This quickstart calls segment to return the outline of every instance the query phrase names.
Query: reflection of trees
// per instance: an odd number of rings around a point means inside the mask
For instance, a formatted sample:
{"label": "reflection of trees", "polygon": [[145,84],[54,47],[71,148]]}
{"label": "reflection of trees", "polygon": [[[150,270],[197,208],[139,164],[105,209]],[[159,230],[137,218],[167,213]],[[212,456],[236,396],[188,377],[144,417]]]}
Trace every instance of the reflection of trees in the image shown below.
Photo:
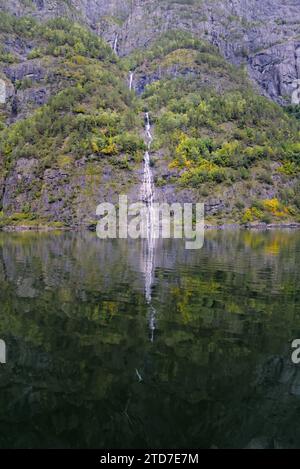
{"label": "reflection of trees", "polygon": [[[124,242],[101,242],[92,235],[4,235],[0,237],[0,336],[8,343],[8,364],[0,370],[0,398],[1,446],[179,446],[245,446],[255,438],[263,437],[284,445],[296,445],[287,436],[289,432],[279,425],[284,421],[287,426],[299,408],[297,394],[290,391],[297,388],[298,377],[293,370],[288,382],[281,382],[290,369],[282,353],[292,338],[299,336],[299,251],[300,239],[298,233],[213,233],[208,233],[204,249],[198,252],[186,251],[183,244],[176,242],[166,243],[165,250],[158,246],[156,261],[156,281],[152,300],[158,313],[158,333],[154,347],[147,339],[147,305],[144,300],[143,277],[140,271],[140,251],[136,244]],[[136,369],[142,374],[143,382],[137,380]]]}

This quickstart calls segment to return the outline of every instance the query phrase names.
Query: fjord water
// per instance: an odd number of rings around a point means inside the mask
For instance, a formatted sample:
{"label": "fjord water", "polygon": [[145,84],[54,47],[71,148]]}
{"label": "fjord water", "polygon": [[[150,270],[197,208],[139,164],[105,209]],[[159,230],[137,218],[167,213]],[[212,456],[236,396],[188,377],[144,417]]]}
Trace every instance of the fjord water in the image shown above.
{"label": "fjord water", "polygon": [[134,241],[101,241],[93,234],[36,234],[0,234],[0,336],[7,344],[7,363],[0,366],[0,447],[126,448],[295,447],[300,446],[300,368],[291,363],[291,340],[300,337],[300,233],[287,231],[265,232],[207,232],[204,248],[199,251],[186,251],[183,241],[157,242],[154,258],[151,303],[156,312],[155,329],[149,322],[149,305],[145,295],[145,270],[142,243]]}

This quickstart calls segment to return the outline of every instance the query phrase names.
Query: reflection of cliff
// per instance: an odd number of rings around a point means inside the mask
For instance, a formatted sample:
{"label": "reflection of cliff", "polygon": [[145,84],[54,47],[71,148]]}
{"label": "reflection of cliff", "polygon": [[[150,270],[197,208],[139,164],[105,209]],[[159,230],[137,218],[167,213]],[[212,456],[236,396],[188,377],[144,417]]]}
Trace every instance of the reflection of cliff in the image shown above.
{"label": "reflection of cliff", "polygon": [[[122,282],[125,278],[139,290],[143,288],[143,279],[140,274],[143,261],[141,243],[132,241],[126,242],[101,242],[95,235],[86,233],[51,236],[46,234],[42,236],[31,233],[25,233],[21,235],[0,236],[0,246],[2,253],[3,265],[8,281],[29,283],[34,281],[31,277],[38,278],[40,288],[53,288],[72,281],[80,282],[81,286],[88,285],[100,290],[103,282],[104,287],[114,286],[116,282]],[[284,280],[288,271],[293,272],[298,261],[296,257],[287,264],[283,261],[287,254],[299,242],[297,233],[281,231],[268,233],[254,232],[237,232],[228,233],[218,232],[210,232],[206,233],[205,247],[198,251],[187,251],[184,247],[184,243],[172,241],[158,241],[159,256],[155,258],[155,268],[166,270],[185,264],[215,269],[217,263],[229,276],[247,270],[252,280],[259,281],[263,272],[270,271],[270,275],[278,281]],[[125,262],[120,262],[121,257]]]}
{"label": "reflection of cliff", "polygon": [[271,356],[259,366],[257,371],[256,380],[253,384],[254,391],[254,395],[249,398],[248,405],[248,410],[244,418],[241,433],[246,438],[251,428],[252,438],[246,447],[251,448],[299,448],[300,442],[300,423],[296,417],[299,412],[300,407],[300,367],[292,364],[290,357],[290,352],[288,349],[285,356]]}
{"label": "reflection of cliff", "polygon": [[[204,249],[198,252],[187,252],[181,242],[171,242],[157,248],[153,302],[157,310],[157,331],[154,345],[148,341],[147,306],[144,296],[144,279],[140,267],[140,250],[136,243],[100,241],[91,234],[40,235],[0,235],[0,337],[6,340],[8,351],[8,362],[0,375],[0,446],[97,447],[142,447],[279,446],[298,446],[300,429],[292,423],[300,408],[299,393],[299,371],[288,363],[288,347],[291,339],[299,336],[299,233],[208,233]],[[143,377],[140,383],[136,371]]]}

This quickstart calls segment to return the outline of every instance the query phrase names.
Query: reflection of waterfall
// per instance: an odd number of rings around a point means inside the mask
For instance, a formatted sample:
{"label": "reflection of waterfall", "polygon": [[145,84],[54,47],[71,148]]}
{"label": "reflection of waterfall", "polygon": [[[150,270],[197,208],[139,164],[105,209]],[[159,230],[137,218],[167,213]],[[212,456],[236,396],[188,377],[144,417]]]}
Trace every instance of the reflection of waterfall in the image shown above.
{"label": "reflection of waterfall", "polygon": [[133,87],[133,76],[134,74],[131,70],[129,73],[129,90],[131,91]]}
{"label": "reflection of waterfall", "polygon": [[145,240],[142,247],[143,251],[142,255],[143,259],[143,263],[145,278],[145,296],[148,307],[148,320],[151,342],[155,341],[154,340],[154,335],[156,328],[156,311],[152,303],[152,288],[154,283],[155,275],[155,244],[150,244],[149,240]]}
{"label": "reflection of waterfall", "polygon": [[151,125],[148,111],[145,116],[145,128],[147,143],[147,150],[144,156],[144,173],[142,187],[142,201],[146,204],[147,210],[147,223],[146,227],[147,235],[146,239],[143,243],[143,265],[145,276],[145,295],[148,306],[149,323],[149,327],[151,335],[151,341],[154,341],[154,334],[156,327],[156,311],[152,304],[152,289],[154,281],[155,267],[155,249],[156,245],[154,233],[155,228],[154,205],[155,192],[153,176],[151,168],[151,163],[150,152],[153,139],[151,131]]}

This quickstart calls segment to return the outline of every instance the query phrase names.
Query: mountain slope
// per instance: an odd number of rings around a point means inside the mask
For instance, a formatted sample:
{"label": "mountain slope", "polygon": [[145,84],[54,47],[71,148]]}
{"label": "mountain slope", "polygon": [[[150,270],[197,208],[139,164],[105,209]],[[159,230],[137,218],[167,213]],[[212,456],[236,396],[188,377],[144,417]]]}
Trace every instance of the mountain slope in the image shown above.
{"label": "mountain slope", "polygon": [[[116,57],[104,42],[81,27],[66,20],[53,20],[41,27],[37,23],[30,21],[30,34],[25,23],[29,20],[6,17],[6,37],[12,42],[21,41],[24,56],[12,57],[10,63],[0,63],[0,69],[10,92],[7,104],[2,110],[2,131],[0,135],[1,199],[4,217],[2,223],[20,223],[28,225],[45,224],[57,222],[71,226],[91,223],[95,217],[95,208],[104,198],[117,201],[117,194],[122,191],[129,192],[136,179],[133,170],[141,161],[144,148],[143,140],[138,136],[141,123],[138,119],[133,95],[129,93],[122,70],[116,64]],[[36,100],[37,93],[44,98],[40,101]],[[2,33],[4,28],[2,19]]]}
{"label": "mountain slope", "polygon": [[[244,67],[228,63],[212,43],[177,27],[162,34],[154,30],[148,48],[136,49],[119,59],[107,44],[83,25],[82,2],[77,2],[77,9],[69,8],[70,2],[52,2],[53,10],[46,9],[48,1],[39,6],[31,2],[8,2],[11,11],[20,13],[17,17],[2,13],[0,21],[1,50],[0,57],[0,76],[6,84],[8,98],[5,106],[1,106],[0,159],[1,171],[0,188],[2,212],[1,226],[89,226],[95,224],[95,208],[102,201],[118,202],[118,194],[128,193],[130,200],[139,200],[144,147],[143,126],[143,112],[149,110],[155,136],[152,159],[158,199],[164,201],[205,201],[208,221],[212,223],[235,222],[290,222],[300,220],[300,190],[299,179],[300,157],[300,129],[297,105],[285,109],[261,96],[249,78]],[[138,7],[143,21],[145,7],[153,8],[155,2],[133,2],[127,12],[128,2],[111,2],[112,14],[120,13],[114,24],[120,28],[129,22]],[[158,9],[166,3],[170,12],[200,8],[198,3],[160,2]],[[61,11],[62,3],[68,16],[77,17],[81,24],[65,19],[45,20]],[[133,83],[136,94],[128,90],[129,70],[134,70]],[[126,39],[118,36],[118,43],[125,53]],[[103,2],[98,2],[100,18],[106,13]],[[31,13],[31,17],[22,17],[24,12]],[[93,1],[85,5],[92,9]]]}
{"label": "mountain slope", "polygon": [[205,201],[209,221],[210,214],[212,222],[217,222],[287,221],[299,217],[299,170],[300,166],[299,123],[277,105],[256,94],[244,71],[228,64],[218,53],[214,47],[183,32],[173,31],[159,38],[154,46],[145,53],[135,53],[130,58],[131,68],[136,67],[134,83],[152,117],[155,135],[153,164],[160,200]]}
{"label": "mountain slope", "polygon": [[8,1],[0,0],[0,9],[5,9],[16,15],[30,15],[43,21],[55,17],[67,16],[83,23],[112,44],[117,39],[119,54],[126,55],[139,47],[147,47],[157,39],[158,35],[172,29],[182,29],[208,41],[217,46],[224,57],[235,64],[245,64],[251,78],[257,83],[264,94],[281,103],[289,103],[296,86],[295,81],[300,79],[300,0],[222,0],[113,0],[108,2],[104,0],[13,0]]}

